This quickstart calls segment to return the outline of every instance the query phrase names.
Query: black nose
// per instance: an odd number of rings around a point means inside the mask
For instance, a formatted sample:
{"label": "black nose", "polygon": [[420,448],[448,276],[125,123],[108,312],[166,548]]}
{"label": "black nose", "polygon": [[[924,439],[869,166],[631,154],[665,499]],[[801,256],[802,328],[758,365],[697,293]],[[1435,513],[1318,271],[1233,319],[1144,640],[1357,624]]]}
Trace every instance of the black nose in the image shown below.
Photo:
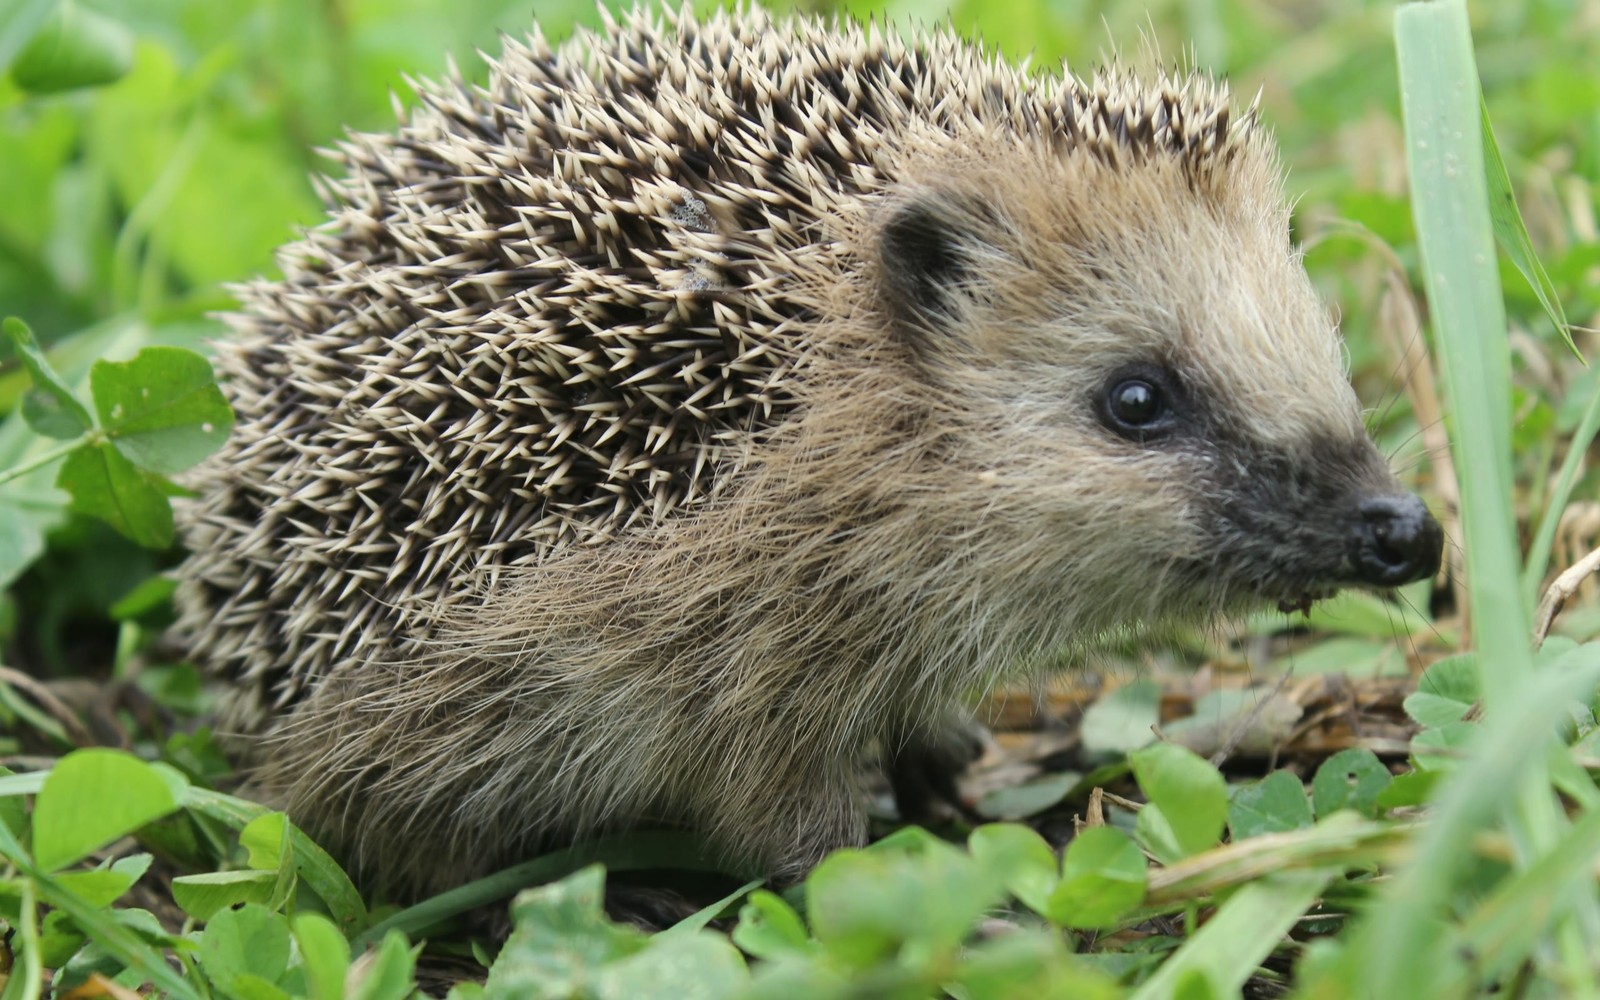
{"label": "black nose", "polygon": [[1428,577],[1437,572],[1442,554],[1443,536],[1438,524],[1417,495],[1370,498],[1359,506],[1360,520],[1354,525],[1351,537],[1351,551],[1357,582],[1374,586],[1396,586]]}

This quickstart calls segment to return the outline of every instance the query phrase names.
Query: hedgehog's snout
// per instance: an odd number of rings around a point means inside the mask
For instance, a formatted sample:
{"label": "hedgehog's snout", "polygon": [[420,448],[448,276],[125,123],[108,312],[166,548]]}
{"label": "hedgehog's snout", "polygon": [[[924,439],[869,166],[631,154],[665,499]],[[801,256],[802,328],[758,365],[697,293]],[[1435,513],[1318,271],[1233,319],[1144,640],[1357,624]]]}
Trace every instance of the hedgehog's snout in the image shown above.
{"label": "hedgehog's snout", "polygon": [[1439,569],[1444,538],[1441,528],[1418,496],[1408,495],[1368,498],[1359,506],[1359,519],[1353,524],[1349,538],[1351,559],[1359,583],[1383,587],[1398,586],[1431,576]]}

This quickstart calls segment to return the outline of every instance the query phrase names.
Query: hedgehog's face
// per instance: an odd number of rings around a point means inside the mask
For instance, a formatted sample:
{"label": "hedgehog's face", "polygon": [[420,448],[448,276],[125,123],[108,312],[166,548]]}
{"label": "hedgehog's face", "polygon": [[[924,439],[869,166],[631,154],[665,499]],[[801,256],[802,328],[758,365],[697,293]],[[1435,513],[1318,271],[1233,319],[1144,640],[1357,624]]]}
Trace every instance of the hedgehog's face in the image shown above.
{"label": "hedgehog's face", "polygon": [[1265,601],[1295,608],[1344,586],[1390,587],[1430,576],[1440,564],[1442,533],[1419,499],[1401,489],[1363,429],[1359,406],[1345,377],[1339,340],[1288,241],[1285,209],[1275,200],[1198,191],[1175,164],[1155,162],[1116,171],[1094,164],[1053,180],[1059,198],[1025,194],[1045,179],[992,176],[983,194],[932,186],[908,192],[890,207],[879,236],[882,300],[915,358],[950,405],[936,409],[963,423],[961,456],[993,490],[982,516],[1015,544],[1014,558],[1036,577],[1056,573],[1080,593],[1103,595],[1102,621],[1196,616]]}

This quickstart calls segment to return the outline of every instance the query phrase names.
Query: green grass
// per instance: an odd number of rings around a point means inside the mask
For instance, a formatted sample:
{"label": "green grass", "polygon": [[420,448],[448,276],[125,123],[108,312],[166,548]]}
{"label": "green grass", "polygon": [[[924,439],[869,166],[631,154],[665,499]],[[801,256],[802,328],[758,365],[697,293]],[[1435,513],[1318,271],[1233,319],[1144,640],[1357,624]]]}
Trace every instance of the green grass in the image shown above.
{"label": "green grass", "polygon": [[[1551,757],[1558,745],[1553,734],[1569,701],[1591,696],[1600,671],[1600,645],[1574,648],[1535,676],[1513,509],[1511,359],[1498,276],[1482,141],[1478,77],[1465,7],[1457,1],[1401,7],[1395,20],[1414,212],[1420,239],[1424,280],[1433,310],[1433,343],[1446,383],[1453,422],[1452,451],[1461,486],[1463,543],[1484,723],[1466,744],[1467,757],[1435,794],[1433,819],[1417,840],[1418,859],[1397,875],[1392,892],[1369,916],[1368,932],[1349,959],[1369,988],[1394,990],[1403,995],[1437,995],[1462,973],[1449,958],[1452,929],[1439,924],[1438,911],[1472,860],[1472,838],[1487,828],[1503,828],[1511,837],[1513,870],[1503,877],[1510,884],[1560,846],[1579,854],[1585,873],[1600,845],[1583,818],[1576,822],[1587,838],[1563,844],[1573,827],[1552,784]],[[1592,891],[1567,895],[1547,918],[1556,954],[1513,956],[1536,963],[1554,981],[1585,995],[1595,992],[1600,903]],[[1581,798],[1593,802],[1595,787],[1582,775]],[[1439,957],[1439,963],[1418,962],[1418,956]]]}
{"label": "green grass", "polygon": [[[707,867],[680,838],[635,837],[548,856],[404,911],[360,895],[335,860],[275,812],[224,792],[229,770],[202,727],[212,693],[191,668],[162,658],[171,590],[151,578],[173,560],[162,478],[202,455],[222,423],[189,350],[222,331],[209,313],[229,303],[221,284],[272,271],[271,250],[319,215],[307,176],[342,126],[383,129],[403,72],[427,76],[526,25],[526,4],[293,0],[84,3],[24,0],[1,11],[0,124],[0,313],[13,321],[0,348],[0,665],[28,674],[0,674],[0,750],[22,773],[0,777],[0,913],[12,959],[0,1000],[37,997],[98,975],[174,997],[408,997],[420,942],[463,961],[474,954],[451,917],[524,884],[513,934],[473,996],[668,997],[1205,997],[1281,982],[1301,996],[1600,996],[1600,789],[1596,789],[1600,608],[1582,596],[1541,649],[1529,642],[1530,608],[1548,577],[1600,542],[1588,450],[1600,421],[1600,372],[1577,359],[1600,315],[1600,21],[1591,3],[1429,4],[1156,0],[1147,6],[1085,1],[893,5],[899,19],[945,17],[1014,58],[1084,67],[1112,48],[1136,62],[1187,60],[1231,75],[1237,93],[1257,91],[1282,145],[1311,276],[1339,313],[1374,435],[1453,527],[1460,574],[1443,593],[1407,587],[1403,606],[1360,595],[1319,607],[1301,636],[1278,614],[1189,642],[1179,655],[1212,663],[1252,650],[1263,681],[1291,667],[1363,677],[1396,669],[1416,682],[1403,707],[1417,730],[1402,774],[1362,744],[1262,776],[1226,770],[1150,735],[1162,704],[1155,684],[1131,684],[1091,706],[1082,735],[1108,766],[1010,803],[1019,816],[1082,811],[1090,787],[1139,796],[1138,812],[1117,805],[1058,853],[1026,823],[992,824],[938,838],[911,829],[828,859],[804,884],[779,895],[750,885],[656,936],[610,923],[599,906],[604,877],[681,858],[684,869]],[[121,736],[125,750],[79,749],[85,722],[53,695],[83,678],[132,684],[158,713],[123,707],[96,721]],[[1419,305],[1442,398],[1400,353]],[[597,18],[586,0],[539,5],[549,35]],[[152,424],[115,406],[154,386],[179,419]],[[1418,443],[1432,411],[1442,411],[1452,460],[1431,462]],[[844,2],[859,17],[883,8]]]}

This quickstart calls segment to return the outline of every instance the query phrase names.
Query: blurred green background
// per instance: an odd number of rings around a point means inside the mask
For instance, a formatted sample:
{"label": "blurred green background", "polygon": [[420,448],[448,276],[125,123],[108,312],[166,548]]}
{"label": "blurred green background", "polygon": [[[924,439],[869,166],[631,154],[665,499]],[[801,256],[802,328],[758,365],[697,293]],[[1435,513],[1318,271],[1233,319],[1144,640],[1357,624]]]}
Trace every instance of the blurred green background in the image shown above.
{"label": "blurred green background", "polygon": [[[483,75],[476,49],[495,50],[498,32],[524,33],[536,18],[551,38],[599,18],[588,0],[78,0],[76,7],[130,44],[131,70],[110,84],[43,95],[0,77],[0,312],[30,322],[62,371],[79,377],[94,356],[126,357],[149,342],[195,345],[222,329],[208,314],[229,307],[225,283],[274,272],[273,249],[322,216],[308,177],[343,129],[383,130],[395,119],[391,101],[408,102],[407,77],[441,74],[452,56],[469,78]],[[1048,73],[1064,59],[1080,73],[1117,51],[1133,64],[1180,63],[1226,75],[1244,103],[1260,90],[1264,115],[1279,135],[1309,267],[1348,334],[1352,368],[1381,440],[1403,469],[1419,468],[1418,424],[1397,386],[1406,373],[1400,348],[1412,337],[1416,254],[1407,201],[1391,24],[1394,4],[1369,0],[1152,0],[1148,4],[1073,0],[857,3],[838,4],[852,15],[885,17],[903,27],[949,19],[956,28]],[[1477,3],[1474,26],[1487,103],[1533,240],[1573,323],[1593,327],[1600,309],[1600,247],[1595,236],[1600,167],[1600,0]],[[94,525],[69,517],[36,477],[29,491],[0,492],[0,562],[33,564],[0,601],[0,641],[15,638],[28,621],[24,659],[48,671],[65,670],[83,633],[73,623],[103,621],[108,606],[162,563]],[[1535,493],[1558,440],[1595,386],[1595,371],[1573,364],[1524,280],[1507,266],[1504,274],[1520,373],[1530,391],[1519,394],[1518,455]],[[8,347],[0,346],[0,415],[10,414],[27,382]],[[0,45],[17,44],[18,22],[39,0],[5,0],[0,6]],[[12,420],[0,427],[0,468],[35,446]],[[50,532],[48,553],[35,563],[22,525]]]}

